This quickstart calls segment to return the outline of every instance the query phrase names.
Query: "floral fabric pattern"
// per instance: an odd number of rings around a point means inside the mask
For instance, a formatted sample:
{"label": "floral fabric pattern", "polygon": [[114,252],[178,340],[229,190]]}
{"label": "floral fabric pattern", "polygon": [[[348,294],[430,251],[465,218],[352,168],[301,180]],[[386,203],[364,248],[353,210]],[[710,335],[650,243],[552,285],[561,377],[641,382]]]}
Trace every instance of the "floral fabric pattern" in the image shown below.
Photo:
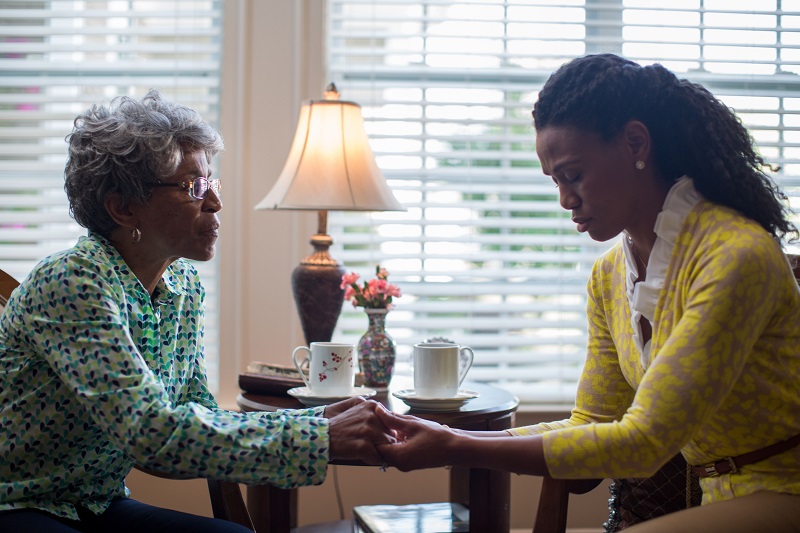
{"label": "floral fabric pattern", "polygon": [[[731,210],[703,200],[689,212],[680,230],[655,311],[650,364],[646,369],[634,344],[625,280],[626,272],[623,249],[619,243],[596,262],[588,286],[589,346],[575,407],[569,420],[513,430],[517,434],[543,433],[546,461],[552,476],[564,478],[648,477],[680,450],[689,464],[698,465],[751,451],[800,434],[800,291],[779,245],[761,227]],[[800,494],[800,446],[768,459],[742,467],[741,472],[701,479],[704,504],[764,490]]]}
{"label": "floral fabric pattern", "polygon": [[77,519],[77,503],[99,514],[107,507],[111,499],[130,495],[123,482],[135,463],[169,474],[207,477],[249,483],[270,483],[284,487],[321,483],[325,478],[328,456],[327,420],[321,416],[322,408],[266,413],[238,413],[219,409],[207,388],[203,352],[203,290],[196,271],[188,262],[177,260],[166,270],[152,298],[113,247],[100,236],[82,237],[74,248],[53,255],[42,261],[16,290],[0,318],[0,474],[0,510],[35,507],[66,518]]}

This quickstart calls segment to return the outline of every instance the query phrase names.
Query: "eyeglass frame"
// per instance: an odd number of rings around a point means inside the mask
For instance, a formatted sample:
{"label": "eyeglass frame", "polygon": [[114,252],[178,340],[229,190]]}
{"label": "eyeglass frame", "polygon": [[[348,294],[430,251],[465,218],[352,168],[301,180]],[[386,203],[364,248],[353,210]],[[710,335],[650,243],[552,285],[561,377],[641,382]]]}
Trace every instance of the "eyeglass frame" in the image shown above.
{"label": "eyeglass frame", "polygon": [[[221,178],[211,179],[200,175],[200,177],[178,183],[166,183],[160,182],[150,183],[151,186],[156,187],[178,187],[187,190],[190,197],[196,200],[204,200],[207,196],[209,190],[213,190],[219,198],[221,189]],[[200,180],[207,182],[204,194],[202,197],[195,196],[194,192],[194,182]]]}

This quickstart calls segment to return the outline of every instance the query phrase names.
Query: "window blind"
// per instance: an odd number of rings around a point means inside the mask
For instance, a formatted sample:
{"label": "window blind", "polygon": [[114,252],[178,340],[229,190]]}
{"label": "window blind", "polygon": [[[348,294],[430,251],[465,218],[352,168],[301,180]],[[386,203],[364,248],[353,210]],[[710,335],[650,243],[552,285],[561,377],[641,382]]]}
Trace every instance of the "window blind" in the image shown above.
{"label": "window blind", "polygon": [[[683,76],[703,84],[735,110],[751,132],[765,158],[783,168],[776,176],[796,208],[800,202],[800,1],[672,0],[515,0],[409,1],[329,0],[327,54],[329,74],[344,98],[361,104],[376,159],[399,200],[409,209],[404,213],[330,213],[329,230],[334,239],[333,254],[350,270],[369,277],[379,262],[404,291],[386,324],[398,343],[399,372],[407,372],[412,343],[440,335],[474,348],[476,361],[467,379],[498,384],[516,393],[524,405],[547,404],[571,405],[586,352],[585,284],[593,261],[614,243],[597,243],[576,232],[567,212],[560,208],[553,182],[540,171],[530,113],[537,94],[549,74],[567,60],[587,53],[612,52],[645,64],[659,62]],[[366,317],[346,305],[335,336],[355,340],[366,328]]]}
{"label": "window blind", "polygon": [[[221,33],[221,0],[121,1],[14,0],[0,2],[0,266],[20,281],[44,256],[72,246],[85,231],[70,218],[63,186],[63,172],[66,159],[65,136],[71,132],[73,118],[94,103],[106,102],[118,95],[141,97],[151,88],[159,88],[167,98],[193,108],[215,127],[219,124]],[[216,389],[218,351],[217,260],[196,264],[208,292],[206,322],[206,352],[212,388]]]}

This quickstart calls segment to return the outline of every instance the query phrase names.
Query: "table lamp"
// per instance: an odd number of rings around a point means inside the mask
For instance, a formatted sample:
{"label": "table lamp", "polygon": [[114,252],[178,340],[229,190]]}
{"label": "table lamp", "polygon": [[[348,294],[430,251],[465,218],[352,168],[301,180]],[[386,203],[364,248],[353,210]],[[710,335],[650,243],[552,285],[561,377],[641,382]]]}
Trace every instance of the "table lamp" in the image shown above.
{"label": "table lamp", "polygon": [[364,127],[359,104],[340,100],[335,85],[331,83],[326,87],[324,100],[312,100],[304,102],[300,110],[295,136],[286,162],[275,184],[263,200],[256,205],[255,209],[318,210],[318,230],[310,240],[315,252],[301,261],[292,274],[292,289],[306,342],[330,341],[341,311],[345,292],[340,287],[344,268],[327,252],[333,241],[327,233],[327,211],[332,210],[361,211],[405,211],[404,207],[395,199],[375,161]]}

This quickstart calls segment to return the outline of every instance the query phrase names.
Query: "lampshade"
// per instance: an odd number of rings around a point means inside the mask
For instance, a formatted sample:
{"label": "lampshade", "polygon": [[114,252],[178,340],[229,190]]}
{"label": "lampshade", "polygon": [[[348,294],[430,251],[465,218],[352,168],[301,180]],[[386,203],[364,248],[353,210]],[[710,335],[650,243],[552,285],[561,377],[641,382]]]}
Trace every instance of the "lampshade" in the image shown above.
{"label": "lampshade", "polygon": [[326,100],[307,101],[301,107],[295,135],[287,160],[276,183],[263,200],[256,205],[257,209],[380,211],[404,211],[404,207],[396,200],[377,165],[366,134],[359,104],[339,100],[335,87],[331,84],[326,92]]}
{"label": "lampshade", "polygon": [[359,106],[353,102],[339,101],[335,86],[331,83],[326,89],[325,100],[305,102],[301,108],[294,139],[287,160],[277,181],[263,200],[256,205],[256,209],[318,210],[318,230],[310,240],[315,252],[301,261],[292,274],[292,288],[306,342],[330,341],[342,307],[344,294],[341,284],[344,268],[327,252],[333,241],[327,233],[327,211],[332,210],[363,211],[402,211],[406,209],[395,199],[376,163],[365,130]]}

